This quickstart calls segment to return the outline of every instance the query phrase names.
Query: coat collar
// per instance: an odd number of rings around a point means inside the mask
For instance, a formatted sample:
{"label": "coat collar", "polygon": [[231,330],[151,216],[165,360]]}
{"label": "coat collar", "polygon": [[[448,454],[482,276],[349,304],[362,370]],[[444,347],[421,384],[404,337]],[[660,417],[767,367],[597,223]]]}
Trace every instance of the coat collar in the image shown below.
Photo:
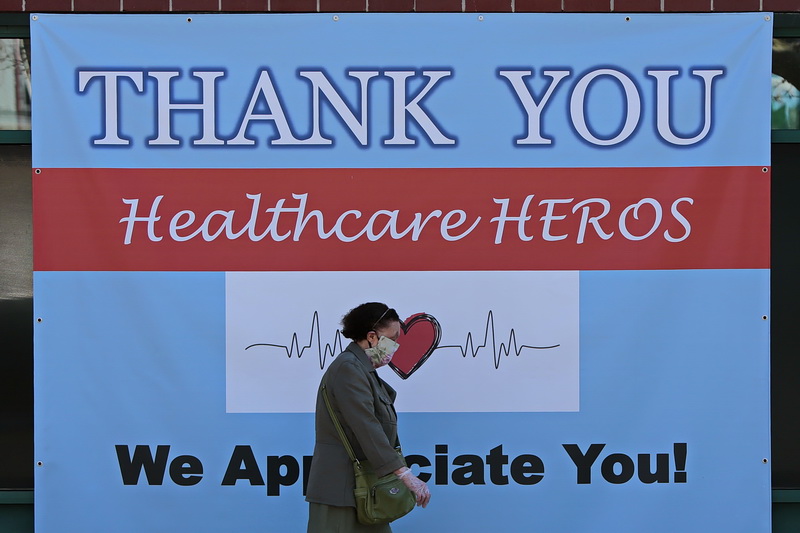
{"label": "coat collar", "polygon": [[371,362],[368,355],[365,353],[364,349],[355,342],[351,342],[345,350],[353,353],[356,357],[364,366],[366,370],[377,374],[376,371]]}
{"label": "coat collar", "polygon": [[345,350],[354,354],[355,356],[364,367],[366,371],[371,372],[375,377],[380,386],[383,387],[391,402],[394,402],[397,394],[394,388],[393,388],[381,378],[377,371],[373,366],[368,356],[363,349],[356,342],[352,342]]}

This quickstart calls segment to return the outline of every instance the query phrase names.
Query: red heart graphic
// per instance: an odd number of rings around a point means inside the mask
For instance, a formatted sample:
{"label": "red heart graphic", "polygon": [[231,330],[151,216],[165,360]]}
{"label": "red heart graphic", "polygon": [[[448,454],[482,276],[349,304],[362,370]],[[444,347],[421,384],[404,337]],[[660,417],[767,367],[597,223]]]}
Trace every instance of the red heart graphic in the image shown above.
{"label": "red heart graphic", "polygon": [[402,379],[406,379],[419,369],[422,365],[438,347],[441,336],[441,328],[437,320],[431,315],[424,313],[418,313],[409,317],[401,324],[402,332],[397,342],[401,345],[394,354],[389,365]]}

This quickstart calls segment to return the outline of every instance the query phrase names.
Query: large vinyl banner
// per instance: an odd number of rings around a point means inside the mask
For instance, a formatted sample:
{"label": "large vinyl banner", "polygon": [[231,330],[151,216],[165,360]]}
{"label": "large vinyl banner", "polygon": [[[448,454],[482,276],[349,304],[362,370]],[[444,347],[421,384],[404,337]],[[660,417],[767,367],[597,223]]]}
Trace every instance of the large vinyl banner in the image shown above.
{"label": "large vinyl banner", "polygon": [[381,301],[395,308],[405,322],[400,351],[380,373],[398,392],[399,434],[411,468],[431,487],[432,501],[391,525],[395,532],[762,533],[770,532],[769,356],[769,121],[771,17],[763,13],[705,15],[379,14],[271,15],[32,15],[35,293],[36,533],[93,532],[305,532],[307,511],[304,494],[314,443],[314,399],[321,374],[349,341],[341,335],[341,315],[362,302]]}

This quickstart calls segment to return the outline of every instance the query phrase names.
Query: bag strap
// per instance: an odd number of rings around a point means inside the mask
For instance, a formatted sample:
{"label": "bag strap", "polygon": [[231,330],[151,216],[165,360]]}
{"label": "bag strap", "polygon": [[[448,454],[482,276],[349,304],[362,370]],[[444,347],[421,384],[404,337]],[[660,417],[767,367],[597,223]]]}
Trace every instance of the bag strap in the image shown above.
{"label": "bag strap", "polygon": [[352,462],[360,468],[360,463],[356,457],[350,443],[346,436],[342,426],[335,414],[329,399],[327,392],[327,388],[325,383],[322,384],[322,395],[328,411],[343,444]]}
{"label": "bag strap", "polygon": [[[360,462],[356,457],[351,445],[347,438],[342,426],[335,414],[328,397],[326,383],[323,382],[322,387],[322,392],[323,398],[330,416],[345,448],[352,462],[360,468],[361,466]],[[400,453],[400,447],[399,436],[396,436],[394,445],[396,450]],[[368,378],[368,382],[369,382],[374,394],[374,386]],[[348,352],[355,356],[354,352],[349,352],[349,349],[344,352]],[[378,380],[380,383],[380,379],[378,376]]]}

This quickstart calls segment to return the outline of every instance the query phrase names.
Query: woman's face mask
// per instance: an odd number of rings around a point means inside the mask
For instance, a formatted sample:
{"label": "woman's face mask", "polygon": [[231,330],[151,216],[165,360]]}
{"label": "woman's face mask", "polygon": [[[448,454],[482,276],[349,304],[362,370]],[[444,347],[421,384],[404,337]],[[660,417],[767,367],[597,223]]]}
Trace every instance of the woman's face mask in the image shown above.
{"label": "woman's face mask", "polygon": [[386,365],[391,361],[392,355],[396,352],[399,347],[398,343],[384,336],[381,336],[375,346],[366,349],[365,352],[369,357],[374,367],[377,368]]}

